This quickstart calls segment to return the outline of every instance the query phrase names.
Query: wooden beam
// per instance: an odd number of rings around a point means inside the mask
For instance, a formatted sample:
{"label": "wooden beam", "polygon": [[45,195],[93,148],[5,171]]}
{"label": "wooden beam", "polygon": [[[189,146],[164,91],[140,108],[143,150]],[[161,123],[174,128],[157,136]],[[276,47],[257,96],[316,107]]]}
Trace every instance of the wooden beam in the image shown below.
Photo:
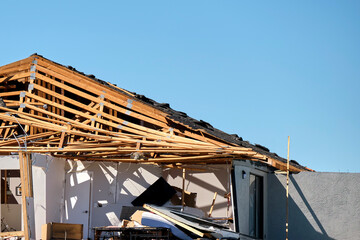
{"label": "wooden beam", "polygon": [[[90,95],[83,91],[76,89],[47,77],[39,74],[37,77],[42,80],[46,81],[60,88],[83,97],[89,100],[98,103],[102,102],[100,101],[102,100],[94,96]],[[153,124],[157,126],[167,126],[167,121],[164,119],[161,121],[136,112],[131,112],[131,116]],[[104,106],[122,113],[123,114],[130,114],[129,110],[124,107],[123,107],[110,103],[110,101],[104,102]]]}
{"label": "wooden beam", "polygon": [[15,231],[13,232],[0,232],[0,238],[4,238],[17,237],[24,237],[24,231]]}
{"label": "wooden beam", "polygon": [[126,107],[128,104],[128,99],[133,100],[133,109],[139,112],[146,113],[146,115],[159,120],[166,122],[165,118],[166,114],[160,111],[140,102],[134,98],[121,93],[111,88],[97,82],[92,79],[73,71],[61,66],[55,66],[51,61],[47,62],[43,59],[39,59],[38,65],[44,67],[40,70],[48,74],[56,77],[84,89],[88,89],[92,92],[100,96],[103,88],[108,94],[107,98],[112,101],[120,104]]}
{"label": "wooden beam", "polygon": [[0,73],[4,72],[6,70],[15,68],[17,69],[23,67],[25,65],[26,67],[26,65],[31,63],[33,59],[33,58],[31,55],[30,57],[20,60],[17,61],[6,65],[1,66],[0,69]]}
{"label": "wooden beam", "polygon": [[184,167],[182,170],[182,196],[181,200],[182,204],[182,211],[184,210],[185,204],[185,183],[186,171]]}
{"label": "wooden beam", "polygon": [[16,141],[16,139],[8,140],[4,142],[0,142],[0,147],[1,147],[14,144],[18,144],[17,140],[18,141],[21,142],[25,140],[30,141],[28,140],[33,140],[42,138],[51,136],[56,134],[60,132],[45,132],[47,133],[42,133],[29,136],[19,137],[18,137]]}
{"label": "wooden beam", "polygon": [[290,136],[288,136],[288,140],[287,163],[287,169],[286,188],[286,240],[288,240],[288,234],[289,230],[288,226],[289,220],[289,161],[290,143]]}
{"label": "wooden beam", "polygon": [[28,159],[27,154],[23,152],[20,152],[19,155],[20,174],[21,180],[22,201],[22,209],[24,229],[24,236],[25,240],[30,240],[30,229],[28,215],[27,202],[25,198],[30,197],[30,193],[31,189],[29,189],[29,183],[30,179],[29,170],[31,171],[31,163]]}
{"label": "wooden beam", "polygon": [[[185,163],[201,164],[226,162],[236,158],[260,161],[280,169],[286,168],[286,164],[280,160],[258,153],[250,148],[246,149],[212,135],[203,129],[194,129],[172,119],[169,114],[141,101],[132,93],[110,84],[104,84],[36,55],[6,66],[0,67],[0,81],[29,81],[34,86],[35,92],[31,88],[27,89],[26,95],[20,99],[16,106],[25,103],[27,108],[21,108],[17,111],[5,108],[0,110],[15,114],[19,124],[24,125],[26,131],[30,129],[28,140],[38,132],[51,132],[42,139],[37,139],[28,144],[28,150],[34,152],[48,152],[55,153],[55,149],[64,148],[60,153],[76,153],[79,157],[120,161],[128,161],[125,156],[134,151],[148,153],[151,157],[137,162],[158,164]],[[12,131],[10,126],[16,127],[14,118],[0,113],[1,126],[0,132],[6,132],[5,137]],[[15,138],[0,143],[0,152],[13,151],[20,151]],[[2,97],[16,96],[20,92],[15,88],[13,92],[8,91],[0,93]],[[83,102],[74,98],[70,98],[68,93],[77,95],[82,99],[87,99]],[[48,105],[49,111],[35,106],[44,103]],[[290,164],[289,171],[302,171],[296,167]],[[81,141],[85,144],[69,145],[76,141]],[[89,106],[88,102],[92,102],[95,106]],[[75,115],[74,120],[67,117]],[[100,158],[106,154],[108,158]],[[94,143],[102,145],[95,147]],[[64,128],[70,124],[71,128]],[[175,129],[169,133],[168,129]],[[10,105],[14,102],[5,102]],[[129,114],[131,118],[124,116]],[[58,132],[63,132],[61,136]]]}
{"label": "wooden beam", "polygon": [[151,212],[153,212],[158,215],[177,225],[193,233],[198,236],[203,237],[204,235],[204,233],[179,221],[168,216],[160,212],[146,204],[144,204],[143,207]]}
{"label": "wooden beam", "polygon": [[112,123],[106,120],[100,119],[102,118],[97,118],[97,122],[105,124],[109,126],[111,125],[115,127],[121,126],[126,131],[132,132],[143,135],[148,134],[167,136],[161,132],[135,124],[113,116],[109,114],[101,112],[102,105],[100,105],[100,111],[96,109],[90,107],[77,101],[61,95],[57,93],[53,92],[36,84],[34,84],[34,88],[43,91],[48,91],[48,93],[56,97],[76,106],[93,113],[97,115],[95,117],[91,115],[68,107],[62,106],[44,98],[37,96],[33,94],[27,94],[32,98],[50,105],[56,106],[66,111],[90,119],[88,120],[95,119],[98,115],[96,114],[100,113],[106,118],[111,120],[115,123]]}
{"label": "wooden beam", "polygon": [[209,217],[211,217],[215,203],[215,201],[217,196],[217,192],[215,192],[214,195],[210,210],[208,216]]}
{"label": "wooden beam", "polygon": [[19,94],[23,91],[11,91],[9,92],[4,92],[0,93],[0,97],[3,97],[10,96],[21,95]]}

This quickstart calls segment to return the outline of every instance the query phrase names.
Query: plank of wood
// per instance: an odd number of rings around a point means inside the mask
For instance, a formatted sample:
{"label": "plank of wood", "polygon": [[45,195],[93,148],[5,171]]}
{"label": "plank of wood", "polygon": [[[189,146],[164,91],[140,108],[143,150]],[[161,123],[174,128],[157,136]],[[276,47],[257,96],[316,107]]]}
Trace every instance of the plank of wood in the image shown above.
{"label": "plank of wood", "polygon": [[[83,88],[84,89],[88,89],[98,95],[101,95],[101,89],[105,89],[108,94],[108,99],[115,102],[119,103],[123,106],[127,106],[128,102],[127,101],[130,97],[120,93],[120,92],[99,83],[87,77],[68,69],[60,66],[55,66],[53,63],[49,62],[46,63],[46,60],[40,59],[38,63],[39,67],[44,67],[42,68],[38,68],[42,71],[72,84]],[[166,114],[158,110],[144,104],[136,100],[137,99],[132,99],[134,104],[133,105],[133,109],[139,112],[145,112],[147,115],[159,120],[166,121],[165,117]]]}
{"label": "plank of wood", "polygon": [[[161,135],[161,132],[143,127],[123,120],[109,115],[104,113],[104,117],[108,118],[114,121],[114,123],[103,119],[98,119],[99,122],[103,124],[117,128],[120,124],[124,130],[127,131],[135,133],[135,134],[146,135],[151,133],[154,137],[157,135]],[[27,95],[32,98],[36,100],[59,108],[66,111],[83,117],[88,119],[92,119],[94,117],[93,116],[77,110],[52,102],[51,101],[44,98],[42,98],[34,94],[28,93]],[[74,104],[83,108],[89,111],[94,112],[97,114],[94,110],[94,109],[87,107],[87,106],[76,101],[68,98],[59,96],[59,94],[55,94],[58,98],[67,99],[66,101],[72,104]],[[124,122],[126,122],[126,125],[124,125]]]}
{"label": "plank of wood", "polygon": [[14,231],[12,232],[0,232],[0,238],[4,238],[17,237],[24,237],[24,231]]}
{"label": "plank of wood", "polygon": [[15,67],[2,70],[0,68],[0,75],[10,77],[18,73],[20,73],[26,71],[30,68],[30,63],[27,64],[18,66]]}
{"label": "plank of wood", "polygon": [[[18,116],[27,117],[33,119],[33,118],[48,121],[54,123],[55,123],[59,124],[64,125],[68,123],[65,121],[61,121],[53,119],[50,119],[46,117],[43,117],[36,115],[24,112],[20,112],[20,111],[7,108],[1,107],[0,106],[0,110],[2,110],[11,113],[17,114]],[[26,104],[27,107],[31,106],[31,104]],[[36,108],[38,111],[41,108]],[[34,108],[33,108],[30,109],[36,109]]]}
{"label": "plank of wood", "polygon": [[[95,114],[101,113],[104,117],[111,120],[118,124],[113,124],[116,126],[125,122],[125,120],[118,118],[106,113],[100,112],[99,111],[89,107],[86,105],[62,95],[55,92],[53,92],[39,85],[35,84],[34,83],[34,88],[52,95],[62,100],[72,104],[78,107],[80,107]],[[160,131],[153,130],[149,128],[144,127],[140,125],[134,124],[128,121],[126,126],[123,126],[124,130],[129,131],[135,131],[131,129],[135,129],[141,131],[142,131],[142,133],[138,132],[136,133],[142,134],[146,134],[146,132],[149,132],[153,134],[157,135],[168,136]],[[80,116],[86,117],[90,119],[94,118],[94,116],[89,115],[82,113],[84,112],[77,111]],[[72,112],[76,111],[76,110],[70,108],[64,107],[62,109]],[[98,122],[109,122],[107,121],[101,121],[101,119],[98,119]],[[34,95],[28,95],[33,98],[34,98]],[[40,101],[41,97],[36,100]],[[103,108],[104,107],[100,105],[100,109],[101,107]],[[49,101],[48,104],[52,104]],[[45,99],[48,101],[50,100]]]}
{"label": "plank of wood", "polygon": [[4,65],[0,67],[0,73],[1,73],[5,70],[11,69],[14,68],[19,68],[25,65],[29,64],[33,61],[33,57],[31,55],[30,57],[20,60],[17,61],[9,64]]}
{"label": "plank of wood", "polygon": [[182,210],[184,210],[185,204],[185,184],[186,170],[184,167],[182,170],[182,196],[181,200],[182,206]]}
{"label": "plank of wood", "polygon": [[30,77],[30,73],[28,72],[19,72],[21,73],[17,73],[12,76],[8,77],[5,77],[0,79],[0,83],[3,83],[12,81],[28,77]]}
{"label": "plank of wood", "polygon": [[10,91],[8,92],[2,92],[0,93],[0,97],[13,96],[18,95],[23,91]]}
{"label": "plank of wood", "polygon": [[6,126],[0,126],[0,129],[9,128],[13,128],[19,126],[17,125],[8,125]]}
{"label": "plank of wood", "polygon": [[[16,118],[16,120],[19,124],[23,124],[27,126],[33,126],[50,130],[59,131],[60,131],[64,128],[57,125],[45,122],[43,124],[39,121],[33,121],[35,122],[30,121],[20,118]],[[11,117],[4,114],[0,114],[0,119],[7,121],[14,121],[15,119]]]}
{"label": "plank of wood", "polygon": [[54,239],[68,239],[77,240],[83,239],[83,224],[78,224],[60,223],[51,223],[51,238]]}
{"label": "plank of wood", "polygon": [[210,210],[208,216],[209,217],[211,217],[215,203],[215,201],[217,196],[217,192],[215,192],[214,195]]}
{"label": "plank of wood", "polygon": [[[44,109],[43,109],[28,105],[26,105],[26,107],[43,113],[52,117],[58,119],[62,121],[71,123],[74,127],[79,127],[85,129],[83,130],[87,130],[92,131],[93,129],[89,126],[85,124],[83,124],[75,120],[68,118],[62,116],[55,113],[50,112]],[[99,129],[101,130],[97,130],[104,134],[112,136],[117,136],[121,135],[124,136],[124,134],[121,134],[117,132],[113,132],[104,130]]]}
{"label": "plank of wood", "polygon": [[20,174],[21,180],[22,192],[22,196],[23,222],[24,236],[25,240],[29,240],[30,239],[30,235],[28,219],[28,214],[27,207],[26,198],[28,194],[28,179],[29,181],[28,171],[26,171],[26,167],[27,163],[26,159],[26,155],[24,152],[20,152],[19,155]]}
{"label": "plank of wood", "polygon": [[[94,102],[100,103],[101,101],[100,99],[85,92],[71,87],[67,85],[63,84],[45,76],[39,74],[37,77],[42,80],[46,81],[60,88],[83,97]],[[136,112],[131,112],[131,116],[133,116],[142,120],[146,122],[148,122],[157,126],[167,126],[167,121],[161,121]],[[108,101],[104,103],[104,106],[118,111],[124,114],[127,114],[128,110],[124,107],[123,107],[113,104],[109,101]]]}
{"label": "plank of wood", "polygon": [[[155,130],[140,126],[120,119],[120,121],[112,116],[104,113],[104,117],[111,118],[115,121],[119,123],[119,124],[116,124],[103,119],[98,119],[98,121],[106,125],[116,127],[116,128],[121,125],[123,130],[129,131],[129,132],[140,135],[145,136],[154,140],[171,141],[175,141],[181,143],[190,143],[200,145],[206,145],[211,146],[211,144],[205,143],[195,140],[190,139],[183,137],[176,136],[172,139],[167,138],[165,133]],[[49,105],[53,105],[57,107],[65,110],[74,114],[79,115],[85,118],[92,119],[93,116],[77,110],[72,109],[72,108],[60,105],[43,98],[41,98],[34,94],[28,93],[27,92],[27,96],[33,98],[38,101],[45,103]],[[89,108],[85,105],[83,107],[90,111],[94,111],[93,109]],[[71,99],[71,103],[80,105],[81,104],[72,100]],[[123,123],[126,122],[126,125],[120,123]]]}
{"label": "plank of wood", "polygon": [[[99,110],[96,116],[96,118],[102,118],[102,116],[104,108],[104,103],[103,99],[105,99],[100,97],[101,100],[102,98],[102,102],[98,103],[100,104]],[[102,128],[101,127],[102,125],[98,122],[96,124],[96,129]],[[98,134],[98,131],[95,131],[95,134]],[[109,116],[113,116],[111,115],[109,114]]]}
{"label": "plank of wood", "polygon": [[[195,134],[190,131],[183,131],[183,133],[187,136],[191,137],[198,140],[201,140],[199,135]],[[208,142],[216,143],[220,145],[224,143],[222,139],[218,139],[217,141],[213,139],[207,139]],[[144,120],[153,124],[163,126],[163,124],[159,124],[159,122],[155,123],[153,122],[152,118],[148,118]],[[88,83],[84,83],[83,86],[86,89],[90,88],[89,87],[89,81],[91,82],[92,80],[85,77]],[[112,100],[117,102],[118,104],[120,100],[122,99],[118,97],[122,94],[118,92],[113,93],[118,95],[115,99],[116,100],[112,99]],[[132,115],[136,115],[136,117],[141,118],[139,119],[143,118],[141,114],[137,114],[136,112],[132,112]],[[101,90],[100,92],[97,85],[94,89],[91,89],[93,92],[97,90],[98,90],[97,94],[101,94]],[[73,84],[74,80],[73,78],[72,78],[68,80],[68,82]],[[48,69],[45,68],[41,69],[43,67],[39,66],[41,70],[46,72]],[[124,101],[122,106],[127,106],[128,102]],[[138,110],[142,113],[145,110],[143,105],[143,108]],[[188,126],[181,124],[183,123],[177,123],[179,124],[186,128],[188,128]],[[169,121],[165,119],[160,121],[166,123]],[[153,107],[152,111],[159,111],[154,108]],[[101,88],[106,88],[103,84]],[[37,77],[42,78],[41,74]],[[132,101],[138,102],[136,100],[132,99]],[[227,144],[234,145],[233,143],[229,143]],[[180,131],[176,129],[177,132],[180,133]],[[71,77],[74,77],[74,74],[72,74]],[[65,77],[60,75],[59,78],[63,77]],[[77,85],[80,86],[78,82],[77,81]],[[121,111],[120,112],[124,113],[124,111],[125,110]],[[112,108],[116,108],[113,105]],[[81,75],[80,77],[85,78]],[[144,105],[148,108],[149,106]],[[128,112],[126,109],[125,113]],[[48,65],[49,69],[50,65]],[[96,84],[98,84],[97,81]],[[220,140],[221,142],[218,141]]]}
{"label": "plank of wood", "polygon": [[9,140],[2,142],[0,142],[0,147],[8,145],[17,144],[17,140],[20,141],[28,140],[26,141],[28,141],[36,139],[50,136],[60,132],[45,132],[47,133],[42,133],[29,136],[23,137],[18,137],[16,141],[15,139],[13,140]]}
{"label": "plank of wood", "polygon": [[143,207],[151,212],[152,212],[162,217],[175,224],[176,224],[181,227],[193,233],[198,236],[203,237],[204,235],[204,233],[192,227],[177,220],[166,215],[162,213],[150,206],[146,204],[144,204]]}
{"label": "plank of wood", "polygon": [[[30,112],[26,113],[23,108],[18,110],[18,120],[20,124],[25,125],[25,130],[30,129],[31,137],[34,133],[43,131],[58,132],[63,130],[64,121],[69,121],[64,115],[66,110],[64,105],[68,99],[78,107],[80,103],[73,99],[66,98],[65,91],[77,91],[81,97],[94,101],[98,104],[104,102],[102,108],[83,106],[79,107],[82,113],[81,118],[86,118],[86,122],[70,120],[73,129],[67,129],[62,141],[60,134],[55,135],[51,134],[52,140],[39,140],[34,144],[46,145],[53,147],[57,144],[65,145],[65,136],[69,136],[74,141],[81,139],[85,144],[87,141],[111,144],[115,141],[122,141],[118,149],[108,151],[109,157],[116,157],[116,153],[127,153],[135,147],[137,142],[139,152],[141,144],[141,151],[145,150],[151,154],[150,162],[158,164],[179,163],[188,163],[192,162],[196,164],[213,162],[218,163],[226,161],[230,161],[236,157],[265,162],[269,165],[283,169],[287,165],[280,161],[256,152],[250,149],[244,149],[211,135],[202,129],[196,130],[168,118],[167,113],[161,111],[136,99],[133,94],[122,89],[114,86],[115,90],[78,73],[56,64],[39,56],[33,56],[25,60],[0,68],[1,81],[9,81],[16,80],[21,81],[25,78],[29,78],[29,67],[37,63],[31,61],[37,58],[38,62],[37,69],[42,72],[36,72],[36,82],[37,92],[32,93],[30,88],[25,99],[21,99],[17,106],[21,103],[33,104],[44,103],[44,99],[50,102],[49,106],[52,116],[36,107],[29,105]],[[124,114],[131,112],[131,116],[141,121],[151,123],[166,130],[164,132],[155,128],[143,126],[134,122],[128,124],[121,129],[117,128],[124,120],[119,118],[117,112]],[[14,119],[0,114],[2,120],[0,131],[6,131],[5,137],[13,132],[10,127]],[[88,153],[90,149],[101,149],[84,145],[76,148],[83,151],[77,153],[91,156],[103,156],[102,152]],[[102,111],[102,115],[92,129],[89,125],[89,121]],[[168,128],[178,124],[185,129],[175,129],[168,134]],[[13,139],[5,141],[5,147],[17,143]],[[14,96],[17,91],[12,92],[5,92],[2,96]],[[43,101],[36,101],[30,94],[37,95]],[[106,101],[98,98],[100,94],[106,95]],[[290,170],[301,171],[295,167],[290,165]],[[142,137],[146,137],[146,141],[138,142]],[[76,114],[75,110],[70,108],[70,113]],[[57,92],[57,87],[60,87],[60,93]],[[168,155],[160,155],[167,151]],[[32,148],[36,151],[41,148]],[[42,148],[41,152],[47,150]],[[32,83],[33,79],[28,82]]]}

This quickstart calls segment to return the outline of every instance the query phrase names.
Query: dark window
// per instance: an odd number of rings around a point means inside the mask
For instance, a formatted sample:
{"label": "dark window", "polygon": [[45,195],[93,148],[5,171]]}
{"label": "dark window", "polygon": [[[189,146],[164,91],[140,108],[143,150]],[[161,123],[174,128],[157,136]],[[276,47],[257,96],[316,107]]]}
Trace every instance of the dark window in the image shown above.
{"label": "dark window", "polygon": [[18,196],[21,196],[21,190],[19,192],[19,189],[21,189],[20,183],[20,171],[18,170],[1,170],[1,204],[18,204],[21,202],[17,201],[22,199]]}
{"label": "dark window", "polygon": [[253,237],[259,238],[263,238],[263,177],[252,174],[250,174],[249,179],[250,179],[249,192],[249,235]]}

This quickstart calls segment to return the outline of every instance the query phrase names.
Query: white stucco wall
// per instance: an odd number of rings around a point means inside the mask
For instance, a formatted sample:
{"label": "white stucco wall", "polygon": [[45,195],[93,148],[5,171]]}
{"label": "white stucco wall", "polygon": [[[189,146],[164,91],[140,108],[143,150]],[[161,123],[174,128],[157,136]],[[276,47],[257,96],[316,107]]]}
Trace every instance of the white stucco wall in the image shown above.
{"label": "white stucco wall", "polygon": [[[182,189],[182,171],[178,169],[163,169],[153,165],[101,162],[86,162],[52,158],[53,157],[37,154],[33,154],[33,162],[34,204],[36,227],[36,239],[41,238],[41,225],[50,222],[71,222],[72,219],[65,220],[65,209],[64,202],[71,200],[66,198],[69,189],[66,189],[65,179],[67,174],[85,172],[89,173],[91,177],[84,181],[90,181],[89,200],[89,228],[103,226],[121,224],[120,214],[123,206],[132,206],[131,202],[144,191],[161,176],[165,178],[169,184]],[[223,196],[231,191],[231,165],[211,165],[201,168],[205,171],[191,170],[186,170],[186,191],[197,193],[196,207],[208,214],[215,191],[218,193],[212,215],[214,217],[233,217],[231,205],[228,211],[228,200]],[[18,160],[16,156],[10,156],[5,161],[8,166],[18,167]],[[92,237],[93,232],[89,231],[89,237]],[[189,168],[200,168],[197,166],[189,166]]]}
{"label": "white stucco wall", "polygon": [[41,225],[51,222],[61,222],[61,212],[63,208],[63,202],[65,169],[65,163],[64,159],[59,159],[44,155],[38,154],[33,154],[33,165],[32,169],[33,177],[34,206],[35,218],[35,227],[36,239],[41,239]]}
{"label": "white stucco wall", "polygon": [[9,155],[5,156],[0,156],[0,170],[7,169],[11,169],[16,170],[14,169],[19,169],[19,160],[18,155]]}
{"label": "white stucco wall", "polygon": [[[66,171],[70,173],[85,171],[89,172],[92,177],[91,181],[90,200],[90,228],[94,227],[120,224],[121,220],[120,217],[121,211],[123,206],[132,206],[131,202],[144,191],[162,175],[162,169],[156,166],[149,165],[103,162],[80,162],[68,161],[66,164]],[[92,236],[91,231],[89,236]],[[67,195],[65,191],[65,196]]]}
{"label": "white stucco wall", "polygon": [[32,169],[33,177],[33,185],[34,201],[35,223],[35,235],[37,236],[41,236],[41,225],[46,223],[46,175],[42,168],[35,166],[34,165]]}

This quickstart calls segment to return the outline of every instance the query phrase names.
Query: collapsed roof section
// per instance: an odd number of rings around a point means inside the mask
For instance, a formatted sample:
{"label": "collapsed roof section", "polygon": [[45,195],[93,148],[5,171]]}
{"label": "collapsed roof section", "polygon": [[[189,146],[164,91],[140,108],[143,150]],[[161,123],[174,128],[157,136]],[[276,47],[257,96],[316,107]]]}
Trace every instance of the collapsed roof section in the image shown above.
{"label": "collapsed roof section", "polygon": [[[94,161],[111,161],[160,164],[169,167],[180,167],[184,164],[191,164],[228,163],[235,159],[244,159],[260,162],[281,170],[286,169],[286,160],[271,152],[266,148],[260,145],[252,145],[236,135],[229,135],[213,127],[208,123],[191,118],[184,113],[173,110],[168,104],[162,104],[132,92],[127,91],[112,84],[98,79],[91,75],[86,75],[71,67],[66,67],[35,54],[28,58],[0,67],[0,102],[0,135],[2,139],[0,153],[5,154],[22,151],[42,153],[70,159]],[[296,172],[310,170],[294,162],[290,162],[290,171]]]}

